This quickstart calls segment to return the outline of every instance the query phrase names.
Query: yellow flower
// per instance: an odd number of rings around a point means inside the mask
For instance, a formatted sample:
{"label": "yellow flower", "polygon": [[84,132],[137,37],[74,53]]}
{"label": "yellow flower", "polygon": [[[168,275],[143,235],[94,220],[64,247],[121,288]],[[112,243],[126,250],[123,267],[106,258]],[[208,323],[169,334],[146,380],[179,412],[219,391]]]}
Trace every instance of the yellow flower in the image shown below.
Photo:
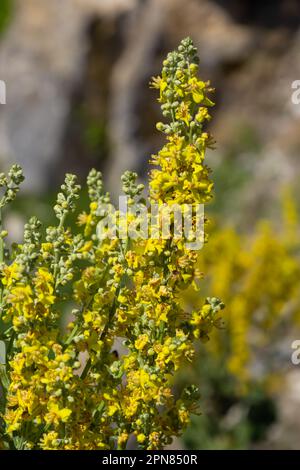
{"label": "yellow flower", "polygon": [[21,267],[15,262],[14,262],[9,266],[4,266],[3,271],[3,276],[1,279],[2,284],[8,288],[16,281],[18,281],[21,277]]}
{"label": "yellow flower", "polygon": [[51,431],[48,433],[43,434],[43,436],[40,442],[41,448],[44,450],[49,450],[53,449],[58,448],[59,444],[58,433],[54,431]]}
{"label": "yellow flower", "polygon": [[91,215],[89,215],[85,212],[84,212],[80,214],[79,215],[77,221],[78,225],[88,225],[90,223],[91,219]]}
{"label": "yellow flower", "polygon": [[199,80],[195,77],[192,77],[188,82],[189,88],[188,86],[189,91],[192,95],[194,102],[198,104],[199,103],[204,100],[204,94],[203,92],[205,88],[205,83]]}
{"label": "yellow flower", "polygon": [[48,242],[46,243],[42,243],[41,247],[42,249],[42,251],[46,252],[50,252],[52,250],[53,246],[53,244]]}
{"label": "yellow flower", "polygon": [[140,432],[137,436],[137,442],[140,443],[144,443],[146,439],[146,438],[145,434],[141,433]]}
{"label": "yellow flower", "polygon": [[79,250],[80,253],[85,253],[90,251],[93,246],[93,242],[91,241],[89,241],[85,243]]}
{"label": "yellow flower", "polygon": [[135,346],[137,350],[141,350],[145,347],[149,340],[149,338],[147,334],[142,334],[135,342]]}
{"label": "yellow flower", "polygon": [[110,417],[114,415],[118,410],[119,409],[119,405],[116,403],[109,405],[108,408],[108,416],[110,416]]}
{"label": "yellow flower", "polygon": [[37,300],[47,307],[53,304],[55,300],[55,295],[53,295],[54,289],[53,284],[54,286],[54,281],[53,276],[47,269],[43,268],[39,268],[34,279],[35,290],[37,296]]}
{"label": "yellow flower", "polygon": [[211,116],[210,116],[207,108],[205,107],[200,107],[195,117],[197,121],[201,123],[206,120],[210,120],[211,118]]}
{"label": "yellow flower", "polygon": [[186,125],[189,125],[190,120],[191,122],[192,117],[189,111],[189,103],[183,102],[182,102],[177,110],[175,115],[176,119],[178,119],[184,121]]}
{"label": "yellow flower", "polygon": [[61,422],[66,422],[69,420],[71,413],[72,415],[72,410],[68,408],[59,408],[58,404],[56,403],[50,402],[48,406],[48,412],[45,417],[45,420],[47,424],[58,424]]}

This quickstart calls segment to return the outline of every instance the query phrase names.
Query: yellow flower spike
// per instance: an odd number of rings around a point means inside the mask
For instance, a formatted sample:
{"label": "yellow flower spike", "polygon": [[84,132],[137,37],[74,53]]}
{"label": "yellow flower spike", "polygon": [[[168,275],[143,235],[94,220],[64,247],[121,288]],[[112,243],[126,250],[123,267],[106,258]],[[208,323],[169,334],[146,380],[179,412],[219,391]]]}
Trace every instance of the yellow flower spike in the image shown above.
{"label": "yellow flower spike", "polygon": [[[182,433],[198,400],[196,395],[186,399],[184,391],[179,405],[171,390],[177,370],[193,357],[195,336],[207,340],[214,325],[215,299],[205,315],[206,308],[186,308],[179,303],[185,291],[193,288],[196,276],[197,252],[187,247],[187,235],[170,234],[162,238],[162,233],[151,234],[149,240],[133,236],[121,238],[120,229],[126,229],[129,222],[136,227],[134,235],[138,235],[138,223],[142,220],[133,213],[121,218],[117,210],[115,215],[121,226],[115,231],[107,226],[99,239],[99,223],[105,220],[105,208],[110,202],[109,194],[104,193],[101,174],[92,169],[87,178],[89,208],[78,216],[76,233],[67,226],[70,214],[75,210],[80,191],[74,175],[67,175],[54,207],[57,223],[54,227],[46,227],[46,239],[41,231],[39,222],[34,218],[26,225],[23,242],[16,250],[15,260],[6,260],[1,273],[2,285],[3,320],[12,321],[13,340],[7,373],[9,381],[5,410],[0,425],[0,435],[14,432],[14,438],[28,449],[112,449],[117,445],[124,448],[130,435],[136,435],[140,448],[161,449],[175,436]],[[212,195],[213,187],[205,160],[206,149],[212,145],[212,138],[202,129],[208,118],[208,84],[197,79],[198,63],[193,42],[188,38],[164,60],[161,77],[153,79],[152,86],[158,90],[165,123],[158,123],[157,129],[166,134],[166,143],[150,163],[156,166],[150,174],[148,202],[158,203],[159,214],[154,227],[157,232],[175,202],[182,209],[187,204],[207,203]],[[143,188],[131,171],[122,176],[122,189],[132,210],[135,203],[150,217],[143,194]],[[63,314],[66,310],[70,328],[64,329]],[[20,181],[20,169],[14,168],[12,175]],[[118,346],[121,337],[127,352]],[[286,263],[284,269],[288,272],[293,268]],[[174,215],[170,216],[170,224],[174,223]]]}

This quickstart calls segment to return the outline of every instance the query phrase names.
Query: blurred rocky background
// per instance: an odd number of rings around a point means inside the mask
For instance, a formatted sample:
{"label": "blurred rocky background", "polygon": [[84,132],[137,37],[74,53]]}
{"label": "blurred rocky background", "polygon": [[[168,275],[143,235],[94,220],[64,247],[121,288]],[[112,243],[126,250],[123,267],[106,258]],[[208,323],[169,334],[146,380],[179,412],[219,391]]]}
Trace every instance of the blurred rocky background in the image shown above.
{"label": "blurred rocky background", "polygon": [[[7,105],[0,105],[0,170],[5,170],[13,161],[22,164],[26,178],[25,191],[17,209],[7,222],[18,235],[22,230],[22,220],[35,208],[41,218],[48,217],[49,204],[66,171],[77,173],[82,181],[92,165],[102,171],[109,190],[118,195],[120,174],[126,169],[137,170],[142,177],[146,176],[148,156],[159,148],[162,138],[155,130],[155,123],[160,117],[155,92],[147,87],[151,76],[159,74],[162,59],[185,36],[191,36],[199,50],[201,61],[201,78],[210,79],[216,90],[211,130],[217,140],[217,150],[208,155],[208,164],[214,168],[216,199],[210,212],[249,231],[257,219],[266,215],[276,218],[276,205],[282,188],[287,185],[296,187],[300,172],[300,106],[292,103],[292,82],[300,78],[300,0],[288,0],[123,0],[0,0],[0,78],[7,84]],[[300,431],[293,412],[300,404],[300,374],[293,369],[288,377],[286,394],[278,400],[279,418],[264,440],[264,446],[294,448],[300,445]],[[234,423],[234,410],[230,420]],[[288,429],[293,430],[287,438]]]}

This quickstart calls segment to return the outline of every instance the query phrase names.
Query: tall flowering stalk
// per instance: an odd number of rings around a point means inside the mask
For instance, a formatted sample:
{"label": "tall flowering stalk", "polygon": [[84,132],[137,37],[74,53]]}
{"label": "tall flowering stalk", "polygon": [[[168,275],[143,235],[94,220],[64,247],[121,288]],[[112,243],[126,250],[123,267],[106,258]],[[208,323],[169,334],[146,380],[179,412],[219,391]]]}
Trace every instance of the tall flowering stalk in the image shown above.
{"label": "tall flowering stalk", "polygon": [[[1,265],[2,296],[1,301],[1,396],[0,443],[3,448],[36,449],[125,449],[130,438],[136,440],[140,448],[159,449],[170,443],[173,437],[180,434],[188,423],[190,414],[197,411],[199,395],[196,387],[188,387],[179,394],[172,389],[173,377],[178,369],[193,358],[195,340],[208,338],[209,331],[218,323],[218,312],[224,306],[217,298],[210,298],[199,308],[187,311],[180,306],[179,297],[188,286],[198,290],[197,250],[188,249],[188,237],[150,238],[137,237],[133,230],[127,230],[128,222],[137,224],[140,218],[129,213],[126,220],[117,212],[120,223],[114,234],[103,222],[108,216],[109,196],[103,189],[101,174],[92,169],[86,181],[90,200],[89,211],[78,216],[79,233],[73,233],[67,225],[68,215],[75,210],[80,188],[74,175],[67,175],[54,208],[58,222],[55,227],[48,227],[43,238],[40,221],[33,217],[25,227],[24,242],[13,249]],[[209,117],[208,108],[212,103],[207,96],[208,84],[197,79],[198,61],[191,39],[184,39],[176,52],[169,54],[163,65],[162,76],[153,80],[153,86],[159,89],[163,114],[170,122],[156,126],[168,136],[165,146],[151,161],[158,167],[151,171],[148,202],[163,206],[205,203],[211,198],[212,186],[204,160],[205,150],[213,142],[202,126]],[[129,208],[135,203],[148,212],[147,201],[142,197],[143,185],[136,184],[136,175],[127,171],[122,178],[123,192],[127,195]],[[66,329],[62,327],[63,311],[70,320]],[[123,342],[122,353],[115,353],[116,341]],[[104,234],[99,238],[98,227],[104,227]],[[18,168],[18,185],[22,176]]]}

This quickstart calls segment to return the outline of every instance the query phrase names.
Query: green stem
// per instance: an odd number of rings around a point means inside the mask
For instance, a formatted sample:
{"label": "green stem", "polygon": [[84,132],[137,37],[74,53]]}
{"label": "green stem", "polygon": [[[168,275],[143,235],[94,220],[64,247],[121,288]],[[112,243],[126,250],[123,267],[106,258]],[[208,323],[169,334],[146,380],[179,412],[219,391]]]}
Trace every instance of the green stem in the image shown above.
{"label": "green stem", "polygon": [[[59,258],[59,250],[56,250],[55,256],[54,267],[54,271],[53,275],[55,282],[55,286],[57,286],[57,278],[56,280],[57,275]],[[64,225],[67,214],[66,211],[61,218],[58,227],[58,228],[59,233],[62,229]]]}
{"label": "green stem", "polygon": [[89,371],[91,367],[91,358],[89,358],[86,363],[82,373],[80,377],[83,381],[86,378]]}
{"label": "green stem", "polygon": [[64,350],[70,345],[79,329],[79,325],[77,324],[76,324],[64,343]]}

